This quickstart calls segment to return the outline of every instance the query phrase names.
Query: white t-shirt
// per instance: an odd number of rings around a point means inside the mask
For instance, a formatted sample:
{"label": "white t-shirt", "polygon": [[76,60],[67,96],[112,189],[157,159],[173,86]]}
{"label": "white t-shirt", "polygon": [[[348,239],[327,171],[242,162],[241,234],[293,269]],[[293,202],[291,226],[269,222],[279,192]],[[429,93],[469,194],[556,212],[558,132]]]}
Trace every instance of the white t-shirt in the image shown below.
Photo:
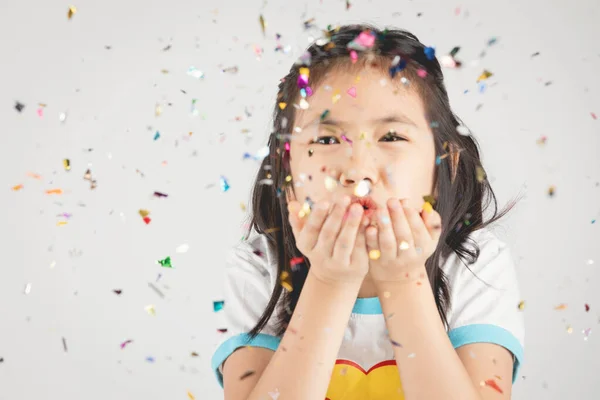
{"label": "white t-shirt", "polygon": [[[468,344],[482,342],[501,345],[512,353],[514,362],[513,383],[516,379],[523,356],[524,334],[523,314],[517,309],[520,298],[514,262],[508,247],[489,230],[483,229],[470,234],[481,250],[478,260],[467,269],[455,254],[451,254],[442,267],[448,278],[451,296],[451,308],[447,314],[449,324],[448,337],[455,348]],[[248,342],[247,333],[253,328],[265,309],[277,280],[276,258],[269,246],[265,236],[255,233],[234,247],[227,260],[223,310],[227,331],[220,340],[212,358],[212,367],[220,384],[223,384],[221,365],[236,349],[245,346],[256,346],[276,350],[281,339],[275,335],[274,324],[278,310],[276,309],[270,321],[256,338]],[[348,387],[370,393],[373,399],[402,399],[400,380],[379,299],[375,298],[357,298],[344,335],[326,397],[332,400],[341,398]],[[368,387],[378,387],[377,392],[381,394],[374,397]]]}

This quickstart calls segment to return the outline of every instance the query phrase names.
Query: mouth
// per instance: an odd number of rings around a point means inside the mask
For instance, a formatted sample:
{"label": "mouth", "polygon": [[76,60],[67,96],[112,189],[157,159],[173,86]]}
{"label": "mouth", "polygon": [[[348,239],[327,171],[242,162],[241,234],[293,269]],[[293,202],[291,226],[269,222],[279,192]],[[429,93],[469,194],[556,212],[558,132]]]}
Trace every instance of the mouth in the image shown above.
{"label": "mouth", "polygon": [[367,196],[368,197],[354,197],[352,198],[351,203],[356,203],[361,205],[365,211],[365,214],[372,214],[378,207],[376,203],[372,198]]}

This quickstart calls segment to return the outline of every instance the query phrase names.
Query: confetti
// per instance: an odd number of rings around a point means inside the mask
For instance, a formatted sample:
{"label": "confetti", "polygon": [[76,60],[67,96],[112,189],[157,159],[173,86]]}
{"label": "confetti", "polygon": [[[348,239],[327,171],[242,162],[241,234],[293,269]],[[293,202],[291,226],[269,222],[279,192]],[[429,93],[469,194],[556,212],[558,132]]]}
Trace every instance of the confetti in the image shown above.
{"label": "confetti", "polygon": [[222,192],[226,192],[230,187],[225,177],[221,176],[220,179],[220,185]]}
{"label": "confetti", "polygon": [[266,33],[266,25],[267,25],[263,15],[261,14],[259,17],[259,21],[261,28],[261,30],[264,36]]}
{"label": "confetti", "polygon": [[554,308],[556,310],[563,310],[567,309],[567,305],[563,303],[559,305]]}
{"label": "confetti", "polygon": [[391,292],[385,291],[383,294],[384,298],[389,298],[391,294],[389,293]]}
{"label": "confetti", "polygon": [[155,316],[156,314],[155,310],[154,305],[148,305],[145,307],[145,311],[150,315]]}
{"label": "confetti", "polygon": [[489,379],[484,382],[486,386],[488,386],[492,388],[498,392],[502,394],[503,392],[502,390],[493,379]]}
{"label": "confetti", "polygon": [[153,284],[150,282],[149,281],[148,286],[152,289],[162,298],[164,298],[164,294]]}
{"label": "confetti", "polygon": [[380,250],[374,249],[369,251],[369,258],[372,260],[376,260],[380,258],[381,254]]}
{"label": "confetti", "polygon": [[26,294],[26,295],[30,293],[31,289],[31,283],[27,283],[24,290],[24,294]]}
{"label": "confetti", "polygon": [[203,79],[204,77],[204,73],[193,66],[190,66],[187,71],[187,75],[197,79]]}
{"label": "confetti", "polygon": [[476,169],[476,179],[478,182],[482,182],[485,180],[486,176],[486,174],[484,170],[481,166],[477,166]]}
{"label": "confetti", "polygon": [[113,290],[114,293],[118,295],[121,295],[122,294],[122,290],[120,289],[117,289]]}
{"label": "confetti", "polygon": [[188,390],[187,394],[190,400],[195,400],[195,399],[194,395],[190,392]]}
{"label": "confetti", "polygon": [[353,85],[353,87],[349,88],[347,92],[347,94],[354,98],[356,98],[356,89]]}
{"label": "confetti", "polygon": [[478,77],[477,82],[484,81],[482,80],[486,80],[490,77],[494,75],[489,71],[488,70],[484,70],[480,76]]}
{"label": "confetti", "polygon": [[285,271],[283,271],[280,276],[280,283],[288,292],[292,292],[293,290],[291,279],[289,272]]}
{"label": "confetti", "polygon": [[295,257],[290,260],[290,266],[293,270],[297,268],[297,265],[305,263],[304,262],[304,258],[302,257]]}
{"label": "confetti", "polygon": [[402,250],[406,250],[410,248],[410,247],[409,243],[405,241],[401,241],[400,246],[399,244],[399,249]]}
{"label": "confetti", "polygon": [[399,343],[394,341],[395,340],[390,339],[391,344],[396,347],[402,347],[400,348],[404,347]]}
{"label": "confetti", "polygon": [[13,191],[17,191],[23,189],[24,187],[25,186],[21,184],[17,184],[19,185],[16,185],[11,188]]}
{"label": "confetti", "polygon": [[68,351],[67,346],[66,340],[63,336],[62,338],[62,342],[64,351],[66,352]]}
{"label": "confetti", "polygon": [[61,189],[50,189],[45,191],[46,194],[63,194],[63,190]]}
{"label": "confetti", "polygon": [[193,357],[197,357],[200,355],[196,352],[192,352],[191,355]]}
{"label": "confetti", "polygon": [[171,263],[171,258],[169,257],[167,257],[163,260],[158,260],[158,262],[162,267],[169,268],[173,268],[172,264]]}
{"label": "confetti", "polygon": [[433,207],[432,206],[429,202],[425,202],[423,206],[423,211],[426,213],[431,213],[433,211]]}
{"label": "confetti", "polygon": [[59,121],[63,123],[66,122],[67,118],[67,116],[68,116],[66,112],[63,112],[59,114]]}
{"label": "confetti", "polygon": [[358,197],[364,197],[369,195],[371,191],[371,181],[369,180],[363,179],[355,186],[354,191],[354,195]]}
{"label": "confetti", "polygon": [[159,136],[161,136],[159,131],[156,131],[156,132],[153,139],[155,141],[161,137]]}
{"label": "confetti", "polygon": [[74,15],[77,11],[77,8],[74,6],[70,6],[68,10],[68,12],[67,16],[70,21]]}
{"label": "confetti", "polygon": [[124,341],[124,342],[120,344],[121,349],[123,349],[129,344],[133,342],[132,340],[128,340]]}
{"label": "confetti", "polygon": [[460,125],[456,127],[456,130],[460,135],[465,136],[469,136],[471,133],[469,129],[465,126],[464,125]]}
{"label": "confetti", "polygon": [[587,304],[585,304],[585,311],[588,312],[589,312],[590,308],[591,307]]}
{"label": "confetti", "polygon": [[343,140],[351,145],[353,142],[352,140],[348,138],[345,134],[342,134],[341,136],[342,140]]}
{"label": "confetti", "polygon": [[155,360],[153,357],[150,356],[146,358],[146,361],[153,363]]}
{"label": "confetti", "polygon": [[425,47],[424,52],[428,60],[434,60],[435,56],[435,48],[433,47]]}
{"label": "confetti", "polygon": [[168,195],[160,192],[155,191],[154,194],[155,197],[164,198],[168,197]]}
{"label": "confetti", "polygon": [[427,71],[424,69],[418,69],[417,72],[418,76],[422,78],[425,78],[427,75]]}
{"label": "confetti", "polygon": [[25,105],[17,101],[16,100],[14,108],[20,113],[25,107]]}
{"label": "confetti", "polygon": [[283,102],[279,102],[281,103],[278,103],[280,109],[283,110],[286,108],[287,104],[288,103]]}
{"label": "confetti", "polygon": [[548,189],[548,196],[553,197],[555,195],[556,187],[554,186],[550,186]]}
{"label": "confetti", "polygon": [[329,114],[331,112],[327,109],[320,115],[320,119],[321,121],[325,120],[325,119]]}
{"label": "confetti", "polygon": [[525,308],[525,301],[520,301],[518,305],[518,309],[520,310],[524,310]]}
{"label": "confetti", "polygon": [[593,119],[596,120],[598,119],[597,115],[593,112],[590,113]]}
{"label": "confetti", "polygon": [[224,301],[213,301],[213,305],[214,311],[215,312],[222,310],[224,306]]}
{"label": "confetti", "polygon": [[182,244],[176,248],[176,253],[182,254],[180,253],[186,253],[189,249],[189,245],[187,244]]}
{"label": "confetti", "polygon": [[226,328],[221,328],[216,330],[220,333],[227,333],[228,329]]}
{"label": "confetti", "polygon": [[64,159],[63,162],[64,169],[67,171],[70,171],[71,169],[71,164],[69,159]]}

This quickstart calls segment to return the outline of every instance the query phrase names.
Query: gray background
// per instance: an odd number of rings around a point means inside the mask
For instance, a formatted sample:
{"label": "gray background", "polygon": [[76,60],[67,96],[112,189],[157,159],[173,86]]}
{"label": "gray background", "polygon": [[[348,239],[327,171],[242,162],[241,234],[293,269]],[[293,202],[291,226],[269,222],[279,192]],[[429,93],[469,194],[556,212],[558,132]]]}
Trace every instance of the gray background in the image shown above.
{"label": "gray background", "polygon": [[[513,248],[526,310],[526,358],[514,391],[514,399],[598,399],[600,296],[597,289],[600,272],[599,219],[600,63],[600,8],[598,0],[544,1],[354,1],[349,11],[341,0],[283,1],[76,1],[77,13],[67,20],[68,2],[44,0],[1,1],[0,9],[0,211],[3,215],[0,293],[0,399],[188,399],[188,390],[197,399],[223,398],[209,364],[223,321],[211,303],[221,297],[224,258],[228,249],[241,238],[245,214],[239,203],[247,203],[258,162],[243,158],[244,152],[257,153],[266,143],[277,84],[305,47],[328,24],[364,21],[407,28],[442,55],[459,45],[463,69],[444,71],[452,104],[481,142],[485,164],[501,205],[520,193],[526,196],[495,232]],[[484,92],[479,94],[476,80],[485,68],[493,73]],[[191,65],[205,73],[201,81],[186,74]],[[171,255],[174,269],[161,268],[156,261]],[[97,183],[95,190],[83,178],[88,167]],[[149,209],[152,222],[146,226],[138,210]],[[316,29],[305,30],[302,21],[315,17]],[[220,176],[226,177],[231,187],[226,193],[220,190]],[[262,12],[268,25],[263,37],[258,20]],[[221,73],[221,68],[238,66],[238,73]],[[44,194],[52,188],[63,188],[63,195]],[[71,159],[71,171],[63,169],[62,159]],[[20,114],[14,108],[15,100],[26,105]],[[276,32],[285,51],[276,51]],[[167,198],[152,197],[155,190],[168,194]],[[148,284],[152,282],[164,295],[162,299]],[[547,194],[551,184],[557,188],[553,198]],[[176,252],[184,243],[190,246],[188,252]],[[162,114],[155,116],[156,104],[162,105]],[[153,304],[155,317],[144,309]],[[39,116],[39,103],[47,104]],[[121,342],[134,340],[121,350]],[[546,135],[545,146],[536,142]]]}

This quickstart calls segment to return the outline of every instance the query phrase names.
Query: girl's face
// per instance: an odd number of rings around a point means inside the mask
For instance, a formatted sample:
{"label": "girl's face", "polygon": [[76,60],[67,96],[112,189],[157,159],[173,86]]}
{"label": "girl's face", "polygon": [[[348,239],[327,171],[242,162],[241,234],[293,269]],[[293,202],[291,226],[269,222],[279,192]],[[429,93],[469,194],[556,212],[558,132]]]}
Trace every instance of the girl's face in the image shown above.
{"label": "girl's face", "polygon": [[[392,84],[389,77],[376,70],[363,70],[358,76],[347,73],[331,73],[307,100],[309,107],[305,110],[297,109],[295,127],[290,145],[290,164],[297,200],[303,203],[308,196],[312,201],[327,200],[332,201],[340,194],[353,195],[357,183],[366,179],[371,181],[371,197],[380,209],[386,206],[387,200],[392,197],[407,199],[408,205],[420,209],[424,203],[423,196],[432,194],[435,163],[435,150],[433,134],[425,118],[424,110],[420,96],[400,83],[397,76]],[[354,97],[347,92],[355,92]],[[332,185],[337,179],[338,185]]]}

